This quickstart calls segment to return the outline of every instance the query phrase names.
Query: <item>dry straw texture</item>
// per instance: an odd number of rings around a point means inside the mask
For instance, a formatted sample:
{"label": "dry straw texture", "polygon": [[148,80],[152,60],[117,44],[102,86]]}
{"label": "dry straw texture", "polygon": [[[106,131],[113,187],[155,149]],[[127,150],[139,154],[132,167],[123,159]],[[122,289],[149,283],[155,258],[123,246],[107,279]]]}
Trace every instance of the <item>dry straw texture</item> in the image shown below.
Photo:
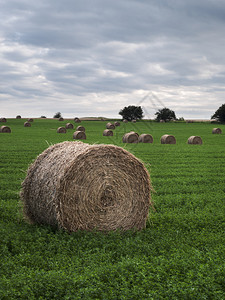
{"label": "dry straw texture", "polygon": [[124,123],[128,123],[128,120],[124,119],[123,121]]}
{"label": "dry straw texture", "polygon": [[165,134],[167,135],[163,135],[161,138],[161,144],[176,144],[176,140],[174,136],[172,135]]}
{"label": "dry straw texture", "polygon": [[81,140],[82,138],[82,140],[86,139],[86,135],[84,131],[75,131],[73,134],[73,139],[77,139]]}
{"label": "dry straw texture", "polygon": [[79,118],[75,117],[74,120],[75,123],[80,123],[81,121]]}
{"label": "dry straw texture", "polygon": [[120,122],[116,121],[115,120],[114,125],[117,126],[115,127],[120,126]]}
{"label": "dry straw texture", "polygon": [[215,134],[222,134],[222,130],[219,128],[213,128],[212,133]]}
{"label": "dry straw texture", "polygon": [[105,129],[103,132],[103,136],[113,136],[113,131],[109,130],[110,129]]}
{"label": "dry straw texture", "polygon": [[200,136],[190,136],[188,139],[188,144],[201,145],[202,144],[202,140]]}
{"label": "dry straw texture", "polygon": [[138,141],[144,143],[153,143],[153,139],[152,135],[148,134],[141,134],[139,137]]}
{"label": "dry straw texture", "polygon": [[106,124],[106,129],[115,129],[115,125],[109,122]]}
{"label": "dry straw texture", "polygon": [[135,229],[140,230],[145,227],[148,216],[150,206],[153,206],[151,200],[151,187],[149,174],[142,162],[134,156],[122,148],[112,145],[91,145],[80,142],[63,142],[50,147],[40,154],[32,165],[28,169],[26,178],[22,184],[21,198],[25,217],[31,223],[45,224],[63,228],[71,232],[79,230],[91,230],[95,229],[106,232],[119,229],[123,230]]}
{"label": "dry straw texture", "polygon": [[72,123],[67,123],[66,125],[66,129],[73,129],[74,127]]}
{"label": "dry straw texture", "polygon": [[31,127],[31,123],[27,122],[25,122],[24,125],[24,127]]}
{"label": "dry straw texture", "polygon": [[137,135],[138,138],[139,136],[139,134],[138,133],[134,131],[131,131],[129,132]]}
{"label": "dry straw texture", "polygon": [[57,129],[57,133],[66,133],[66,128],[62,127],[60,127]]}
{"label": "dry straw texture", "polygon": [[85,132],[85,127],[81,126],[78,126],[76,129],[76,131],[81,131]]}
{"label": "dry straw texture", "polygon": [[1,126],[0,128],[0,132],[3,133],[11,133],[11,131],[10,127],[6,126]]}
{"label": "dry straw texture", "polygon": [[30,123],[31,122],[33,122],[33,120],[34,119],[30,118],[26,121]]}
{"label": "dry straw texture", "polygon": [[6,118],[0,118],[0,122],[5,122],[3,123],[7,122]]}
{"label": "dry straw texture", "polygon": [[125,134],[124,135],[122,139],[123,143],[138,143],[138,135],[134,132],[130,132]]}

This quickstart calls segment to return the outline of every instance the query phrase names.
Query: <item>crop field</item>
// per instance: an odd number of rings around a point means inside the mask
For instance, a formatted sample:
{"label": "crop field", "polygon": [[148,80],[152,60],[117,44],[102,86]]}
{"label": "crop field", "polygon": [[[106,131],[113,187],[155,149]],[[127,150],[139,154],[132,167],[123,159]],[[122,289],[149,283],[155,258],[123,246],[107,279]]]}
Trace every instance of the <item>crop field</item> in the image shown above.
{"label": "crop field", "polygon": [[[0,133],[0,275],[0,299],[127,299],[225,299],[225,125],[205,123],[158,123],[147,121],[123,124],[114,130],[114,137],[106,137],[102,134],[107,121],[84,121],[80,124],[76,124],[71,120],[75,127],[82,124],[86,129],[86,143],[114,144],[125,148],[143,161],[149,172],[154,190],[152,194],[155,211],[151,209],[145,230],[137,232],[130,231],[123,233],[117,231],[106,234],[98,232],[81,232],[68,233],[62,230],[56,230],[48,226],[32,225],[25,222],[22,216],[19,199],[19,193],[28,167],[40,153],[50,145],[68,140],[72,142],[74,129],[70,129],[64,134],[56,133],[57,128],[66,124],[69,120],[60,121],[53,119],[37,119],[27,128],[23,126],[25,119],[9,119],[3,125],[11,127],[12,133]],[[123,134],[132,130],[140,133],[150,133],[154,138],[153,144],[122,144]],[[161,145],[160,139],[163,134],[175,135],[176,145]],[[201,136],[203,145],[189,145],[186,140],[193,135]],[[223,134],[212,134],[213,127],[220,127]]]}

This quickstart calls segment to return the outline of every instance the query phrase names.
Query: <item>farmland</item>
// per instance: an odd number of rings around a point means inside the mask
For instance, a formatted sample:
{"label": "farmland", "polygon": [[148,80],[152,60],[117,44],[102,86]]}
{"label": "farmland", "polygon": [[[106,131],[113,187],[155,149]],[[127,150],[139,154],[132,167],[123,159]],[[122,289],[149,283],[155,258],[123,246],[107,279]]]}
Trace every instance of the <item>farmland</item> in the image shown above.
{"label": "farmland", "polygon": [[[64,135],[56,133],[57,128],[66,124],[68,120],[62,122],[52,119],[35,119],[30,128],[23,127],[24,119],[8,119],[6,125],[11,128],[12,134],[0,133],[0,251],[1,255],[0,266],[0,299],[225,299],[225,151],[225,126],[207,123],[158,123],[146,121],[124,124],[114,130],[114,137],[102,136],[107,121],[82,121],[82,126],[86,127],[87,143],[101,143],[114,144],[125,148],[144,162],[150,174],[153,187],[155,191],[152,195],[156,211],[151,211],[146,229],[139,232],[112,232],[105,234],[97,232],[77,232],[70,234],[62,230],[56,230],[48,226],[30,225],[25,222],[20,211],[19,194],[29,164],[44,150],[50,145],[68,140],[72,142],[73,129],[69,129]],[[122,134],[131,130],[141,133],[151,133],[154,139],[153,144],[122,144]],[[165,134],[173,134],[176,139],[176,145],[160,145],[160,137]],[[193,135],[201,136],[203,145],[187,145],[187,139]],[[222,134],[212,134],[213,127],[221,127]]]}

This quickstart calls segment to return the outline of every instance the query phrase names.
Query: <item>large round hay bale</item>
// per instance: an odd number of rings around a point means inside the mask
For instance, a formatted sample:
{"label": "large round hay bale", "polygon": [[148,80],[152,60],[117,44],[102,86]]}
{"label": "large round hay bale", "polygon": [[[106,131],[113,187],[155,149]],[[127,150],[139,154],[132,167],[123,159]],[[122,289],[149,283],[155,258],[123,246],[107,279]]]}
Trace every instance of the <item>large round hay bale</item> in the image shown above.
{"label": "large round hay bale", "polygon": [[30,118],[26,121],[28,122],[30,122],[28,123],[35,121],[31,118]]}
{"label": "large round hay bale", "polygon": [[64,121],[64,119],[65,118],[61,117],[57,120],[60,121]]}
{"label": "large round hay bale", "polygon": [[21,117],[22,116],[18,115],[17,114],[16,119],[21,119]]}
{"label": "large round hay bale", "polygon": [[75,123],[80,123],[81,121],[79,118],[75,117],[74,120]]}
{"label": "large round hay bale", "polygon": [[131,131],[129,132],[137,135],[138,138],[139,136],[139,134],[138,133],[134,131]]}
{"label": "large round hay bale", "polygon": [[115,120],[114,124],[116,127],[120,126],[120,122],[116,121]]}
{"label": "large round hay bale", "polygon": [[138,143],[138,135],[135,133],[130,132],[125,134],[124,135],[122,139],[123,143]]}
{"label": "large round hay bale", "polygon": [[151,200],[151,186],[149,173],[141,161],[127,151],[120,147],[112,145],[91,145],[80,142],[69,142],[68,141],[51,146],[39,155],[32,165],[28,169],[26,178],[22,184],[21,197],[25,217],[32,224],[36,223],[49,225],[65,229],[71,232],[79,230],[98,230],[104,232],[118,230],[118,229],[123,231],[131,229],[140,230],[145,228],[150,207],[153,206]]}
{"label": "large round hay bale", "polygon": [[115,125],[109,122],[106,124],[106,129],[115,129]]}
{"label": "large round hay bale", "polygon": [[66,133],[66,128],[64,127],[60,127],[57,129],[57,133]]}
{"label": "large round hay bale", "polygon": [[82,140],[86,139],[86,135],[84,131],[75,131],[73,134],[73,139],[77,139]]}
{"label": "large round hay bale", "polygon": [[75,126],[71,123],[67,123],[66,125],[66,129],[73,129],[74,127]]}
{"label": "large round hay bale", "polygon": [[85,132],[85,127],[81,126],[78,126],[76,129],[76,131],[81,131]]}
{"label": "large round hay bale", "polygon": [[146,143],[153,143],[153,139],[152,135],[148,134],[141,134],[138,139],[139,142]]}
{"label": "large round hay bale", "polygon": [[213,128],[212,133],[215,134],[222,134],[222,130],[219,128]]}
{"label": "large round hay bale", "polygon": [[3,123],[7,122],[6,118],[2,117],[4,118],[0,118],[0,122],[4,122]]}
{"label": "large round hay bale", "polygon": [[176,144],[176,140],[174,136],[172,135],[170,135],[166,134],[162,136],[161,139],[161,144]]}
{"label": "large round hay bale", "polygon": [[11,131],[10,127],[6,126],[1,126],[0,128],[0,132],[3,133],[11,133]]}
{"label": "large round hay bale", "polygon": [[188,143],[187,141],[188,144],[201,145],[202,144],[202,140],[200,136],[190,136],[188,139]]}
{"label": "large round hay bale", "polygon": [[103,136],[113,136],[113,131],[109,130],[110,129],[105,129],[103,132]]}
{"label": "large round hay bale", "polygon": [[124,123],[128,123],[128,120],[126,119],[123,120]]}
{"label": "large round hay bale", "polygon": [[31,127],[31,123],[27,122],[25,122],[24,125],[24,127]]}

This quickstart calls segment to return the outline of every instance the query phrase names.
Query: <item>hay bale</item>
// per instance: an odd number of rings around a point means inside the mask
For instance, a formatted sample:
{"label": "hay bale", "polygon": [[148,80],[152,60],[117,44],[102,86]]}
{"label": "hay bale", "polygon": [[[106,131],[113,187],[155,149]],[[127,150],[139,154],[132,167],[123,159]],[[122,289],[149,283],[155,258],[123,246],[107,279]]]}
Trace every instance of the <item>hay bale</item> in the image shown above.
{"label": "hay bale", "polygon": [[109,130],[110,129],[105,129],[103,132],[103,136],[113,136],[113,131]]}
{"label": "hay bale", "polygon": [[7,122],[6,118],[0,118],[0,122],[5,122],[3,123]]}
{"label": "hay bale", "polygon": [[16,119],[21,119],[21,117],[22,116],[18,115],[17,114]]}
{"label": "hay bale", "polygon": [[212,133],[213,134],[222,134],[222,130],[219,128],[213,128]]}
{"label": "hay bale", "polygon": [[73,129],[74,127],[72,123],[67,123],[66,125],[66,129]]}
{"label": "hay bale", "polygon": [[138,143],[138,135],[136,133],[128,132],[130,133],[126,133],[123,137],[122,139],[123,143]]}
{"label": "hay bale", "polygon": [[146,143],[153,143],[153,139],[152,135],[148,134],[141,134],[138,139],[139,142]]}
{"label": "hay bale", "polygon": [[81,126],[78,126],[76,129],[76,131],[81,131],[85,132],[85,127]]}
{"label": "hay bale", "polygon": [[73,134],[73,139],[77,139],[82,140],[86,139],[86,135],[84,131],[75,131]]}
{"label": "hay bale", "polygon": [[31,127],[31,123],[27,122],[25,122],[24,125],[24,127]]}
{"label": "hay bale", "polygon": [[33,120],[34,119],[30,118],[26,121],[30,123],[31,122],[33,122]]}
{"label": "hay bale", "polygon": [[137,132],[131,131],[129,132],[137,135],[137,137],[139,137],[139,134]]}
{"label": "hay bale", "polygon": [[160,123],[165,123],[165,120],[162,120],[161,118]]}
{"label": "hay bale", "polygon": [[1,126],[0,128],[0,132],[3,133],[11,133],[11,131],[10,127],[6,126]]}
{"label": "hay bale", "polygon": [[115,129],[115,125],[109,122],[106,124],[106,129]]}
{"label": "hay bale", "polygon": [[112,145],[91,145],[80,142],[69,142],[68,141],[51,146],[38,156],[32,165],[28,169],[26,178],[22,184],[22,189],[20,194],[25,218],[32,224],[44,224],[65,229],[70,232],[74,232],[78,230],[97,230],[105,232],[119,229],[123,231],[131,229],[140,230],[145,228],[148,217],[150,207],[154,207],[151,201],[151,186],[149,173],[141,161],[124,149],[120,147]]}
{"label": "hay bale", "polygon": [[64,119],[65,118],[61,117],[57,120],[60,121],[64,121]]}
{"label": "hay bale", "polygon": [[124,119],[123,121],[124,123],[128,123],[128,120]]}
{"label": "hay bale", "polygon": [[64,127],[60,127],[57,129],[57,133],[66,133],[66,128]]}
{"label": "hay bale", "polygon": [[75,117],[74,120],[75,123],[80,123],[81,121],[79,118]]}
{"label": "hay bale", "polygon": [[200,136],[190,136],[188,139],[188,143],[187,141],[188,144],[201,145],[202,144],[202,140]]}
{"label": "hay bale", "polygon": [[136,123],[136,120],[133,120],[130,122],[135,123]]}
{"label": "hay bale", "polygon": [[174,136],[172,135],[170,135],[166,134],[162,136],[161,139],[161,144],[176,144],[176,140]]}
{"label": "hay bale", "polygon": [[120,122],[116,121],[114,123],[115,128],[116,127],[120,126]]}

